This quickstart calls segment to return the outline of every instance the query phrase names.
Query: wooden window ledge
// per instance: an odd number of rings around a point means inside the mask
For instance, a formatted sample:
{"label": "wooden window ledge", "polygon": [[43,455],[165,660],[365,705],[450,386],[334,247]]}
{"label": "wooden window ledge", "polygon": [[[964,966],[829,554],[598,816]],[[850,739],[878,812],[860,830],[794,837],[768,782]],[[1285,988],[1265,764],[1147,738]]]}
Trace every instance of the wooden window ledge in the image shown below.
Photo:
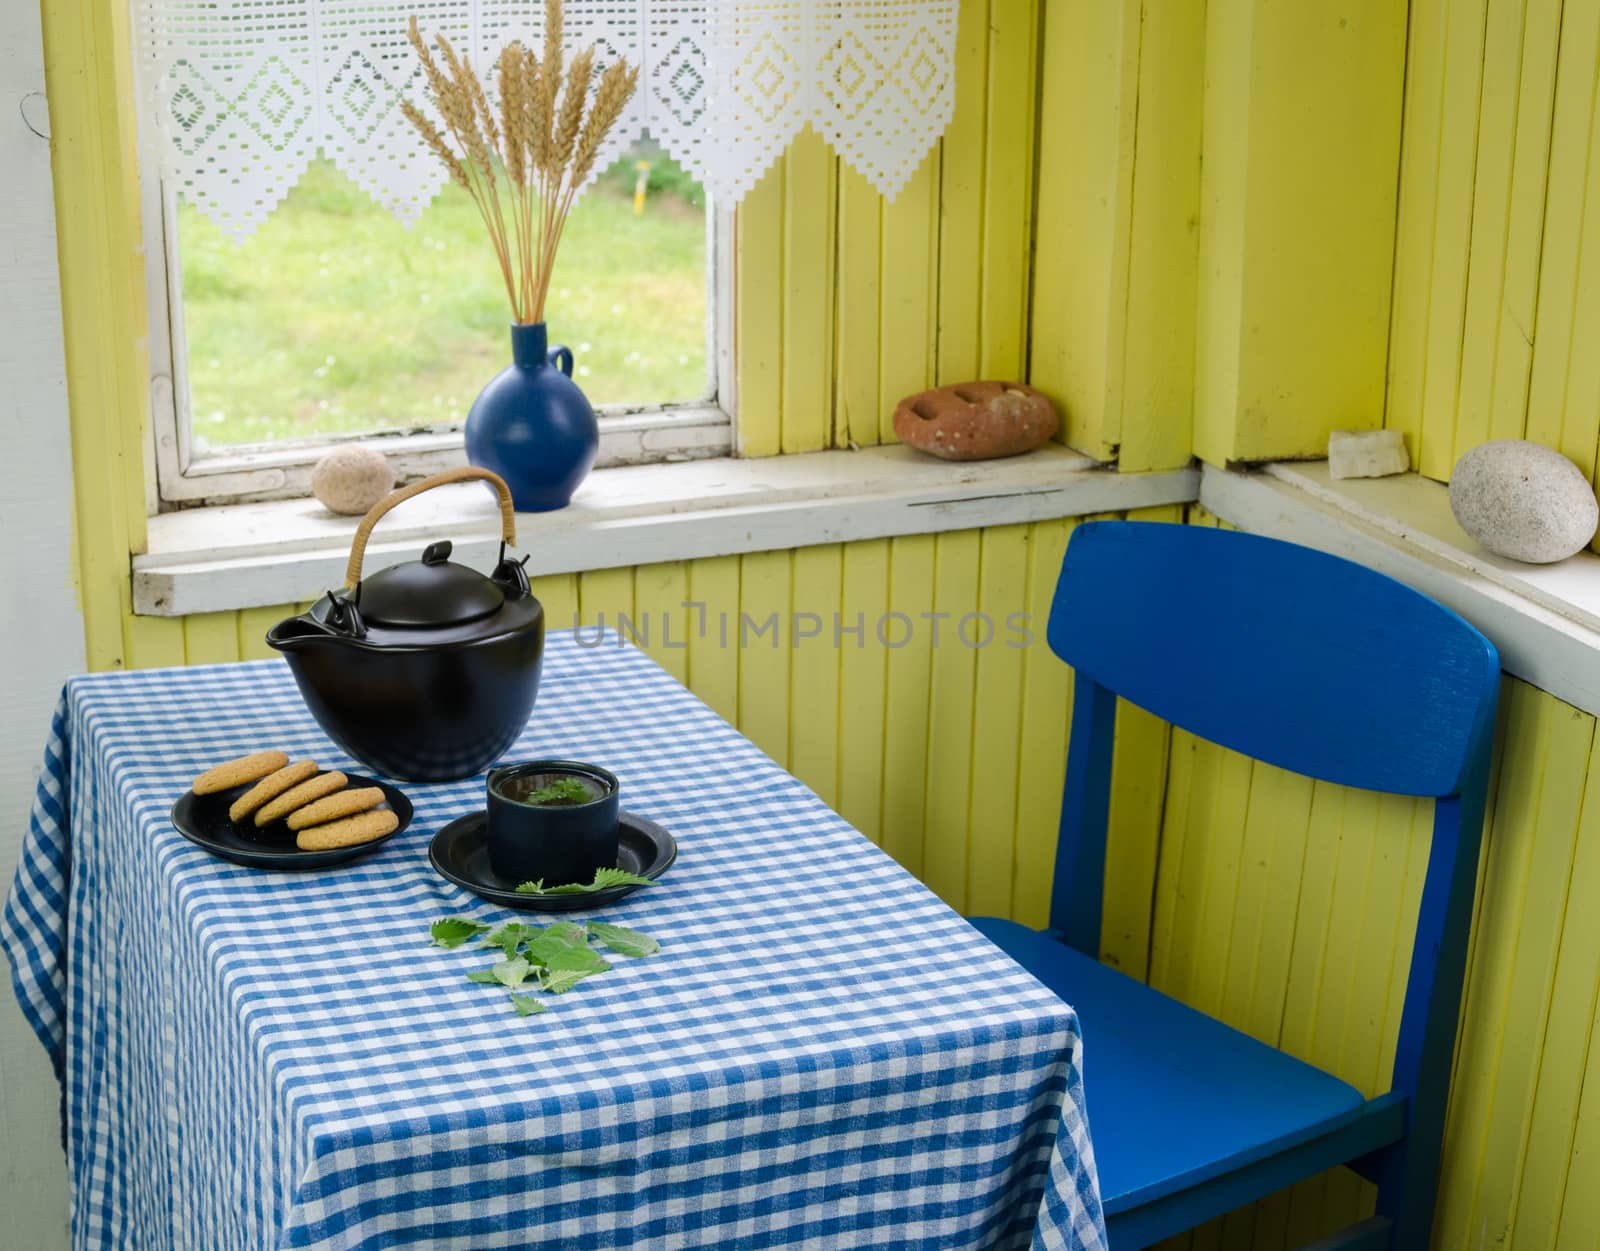
{"label": "wooden window ledge", "polygon": [[[1068,449],[1052,445],[1020,458],[952,465],[899,446],[745,460],[723,459],[604,469],[591,476],[567,510],[518,517],[520,550],[530,553],[529,573],[540,575],[1027,522],[1193,501],[1200,477],[1195,469],[1119,475]],[[133,558],[133,607],[140,615],[173,616],[307,601],[341,584],[356,519],[329,514],[314,498],[183,510],[150,518],[147,552]],[[403,505],[381,523],[369,548],[369,563],[415,558],[429,540],[452,539],[459,559],[481,568],[491,567],[497,547],[497,516],[491,493],[475,483],[434,490]]]}

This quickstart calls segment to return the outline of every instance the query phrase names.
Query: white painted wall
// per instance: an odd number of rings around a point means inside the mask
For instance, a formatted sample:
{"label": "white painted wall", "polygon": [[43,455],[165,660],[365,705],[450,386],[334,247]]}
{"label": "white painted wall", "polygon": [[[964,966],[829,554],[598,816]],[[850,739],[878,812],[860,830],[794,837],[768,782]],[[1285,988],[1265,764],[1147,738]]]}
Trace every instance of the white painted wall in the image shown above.
{"label": "white painted wall", "polygon": [[[0,892],[8,889],[23,838],[49,717],[63,678],[84,668],[83,628],[71,581],[72,493],[69,434],[48,141],[35,131],[47,133],[39,4],[0,4],[0,241],[0,480],[0,718]],[[57,1088],[47,1058],[20,1014],[11,989],[9,967],[0,962],[0,1195],[0,1245],[42,1251],[67,1248],[67,1176],[59,1143]]]}

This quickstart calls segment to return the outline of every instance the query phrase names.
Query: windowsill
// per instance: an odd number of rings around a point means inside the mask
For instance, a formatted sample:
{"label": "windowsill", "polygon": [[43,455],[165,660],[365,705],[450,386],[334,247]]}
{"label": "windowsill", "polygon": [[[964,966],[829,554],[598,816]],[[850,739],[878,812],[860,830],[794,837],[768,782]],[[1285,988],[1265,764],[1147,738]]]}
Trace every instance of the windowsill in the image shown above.
{"label": "windowsill", "polygon": [[1383,479],[1331,480],[1325,461],[1275,464],[1253,473],[1203,467],[1199,503],[1223,520],[1249,531],[1296,542],[1352,559],[1403,581],[1461,613],[1496,643],[1505,671],[1589,713],[1600,714],[1600,557],[1585,551],[1555,565],[1528,565],[1490,555],[1460,529],[1449,509],[1447,487],[1412,473]]}
{"label": "windowsill", "polygon": [[[1200,478],[1195,469],[1120,475],[1054,444],[1023,457],[952,465],[899,446],[746,460],[724,459],[606,469],[592,475],[569,507],[557,513],[519,515],[519,549],[531,553],[528,570],[534,576],[1034,521],[1192,501]],[[133,610],[142,615],[171,616],[302,602],[341,585],[356,518],[337,516],[304,498],[186,510],[150,518],[147,553],[133,558]],[[449,537],[461,561],[488,568],[497,550],[497,513],[491,493],[474,483],[440,488],[402,506],[382,522],[367,553],[371,565],[415,557],[427,542]]]}

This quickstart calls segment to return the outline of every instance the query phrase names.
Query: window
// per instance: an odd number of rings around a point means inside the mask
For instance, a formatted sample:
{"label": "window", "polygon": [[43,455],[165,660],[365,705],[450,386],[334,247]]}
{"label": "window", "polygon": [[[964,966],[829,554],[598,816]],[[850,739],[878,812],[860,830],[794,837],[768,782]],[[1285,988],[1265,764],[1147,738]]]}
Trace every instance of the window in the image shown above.
{"label": "window", "polygon": [[[406,227],[326,160],[316,160],[270,217],[240,243],[182,201],[161,177],[147,174],[144,191],[157,507],[305,495],[313,463],[333,441],[361,439],[383,449],[405,473],[422,473],[463,462],[460,429],[477,391],[509,363],[508,310],[480,220],[460,189],[448,185],[416,224]],[[730,216],[713,211],[698,183],[646,137],[622,155],[577,206],[558,261],[550,311],[552,339],[575,350],[577,379],[601,415],[600,466],[723,455],[731,447]]]}

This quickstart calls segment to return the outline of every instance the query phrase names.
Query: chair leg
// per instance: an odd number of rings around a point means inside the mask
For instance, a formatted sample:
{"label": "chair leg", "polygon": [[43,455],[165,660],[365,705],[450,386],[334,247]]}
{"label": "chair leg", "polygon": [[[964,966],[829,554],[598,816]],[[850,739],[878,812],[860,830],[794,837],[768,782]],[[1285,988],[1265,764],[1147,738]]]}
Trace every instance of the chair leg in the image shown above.
{"label": "chair leg", "polygon": [[1386,1217],[1375,1216],[1304,1247],[1300,1251],[1401,1251],[1398,1247],[1391,1249],[1391,1238],[1395,1229]]}

